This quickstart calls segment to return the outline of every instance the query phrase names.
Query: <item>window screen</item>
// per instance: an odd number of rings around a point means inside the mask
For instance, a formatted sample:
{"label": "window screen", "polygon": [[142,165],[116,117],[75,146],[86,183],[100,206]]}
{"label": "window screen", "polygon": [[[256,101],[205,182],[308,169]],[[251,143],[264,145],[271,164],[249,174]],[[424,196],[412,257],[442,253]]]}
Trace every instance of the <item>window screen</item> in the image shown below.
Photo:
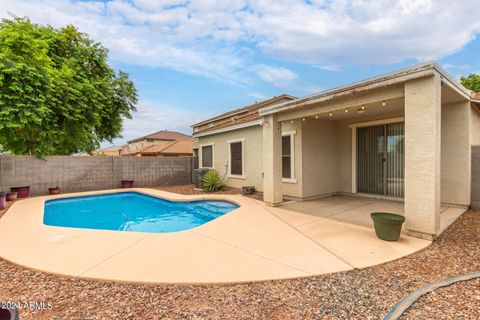
{"label": "window screen", "polygon": [[282,139],[282,178],[291,179],[292,177],[292,169],[291,165],[292,163],[292,159],[291,140],[292,136],[288,135],[289,136],[283,136]]}
{"label": "window screen", "polygon": [[243,175],[242,160],[242,142],[233,142],[235,143],[230,143],[230,149],[231,157],[230,161],[231,165],[231,174],[234,175]]}
{"label": "window screen", "polygon": [[213,147],[211,146],[203,146],[202,149],[202,167],[211,168],[213,167]]}

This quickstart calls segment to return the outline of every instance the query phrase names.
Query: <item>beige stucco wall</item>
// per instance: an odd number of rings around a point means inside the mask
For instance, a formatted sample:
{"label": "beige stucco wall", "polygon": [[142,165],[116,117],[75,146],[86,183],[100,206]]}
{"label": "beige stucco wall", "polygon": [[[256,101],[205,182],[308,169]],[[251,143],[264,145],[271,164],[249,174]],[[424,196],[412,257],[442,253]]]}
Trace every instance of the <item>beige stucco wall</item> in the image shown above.
{"label": "beige stucco wall", "polygon": [[303,145],[303,163],[302,167],[303,175],[303,197],[307,198],[319,195],[338,192],[339,171],[338,150],[337,127],[335,121],[320,119],[311,119],[304,122],[302,127]]}
{"label": "beige stucco wall", "polygon": [[352,131],[353,129],[348,126],[352,123],[352,119],[348,121],[339,121],[337,124],[337,132],[338,154],[338,162],[339,166],[338,175],[338,192],[347,193],[352,193]]}
{"label": "beige stucco wall", "polygon": [[[250,127],[197,138],[200,140],[196,144],[199,148],[199,153],[201,153],[201,146],[205,144],[213,144],[213,168],[219,172],[224,177],[225,184],[230,187],[240,188],[243,186],[254,186],[258,191],[263,191],[262,166],[262,127],[258,125]],[[229,140],[245,139],[244,146],[244,173],[245,179],[228,177],[229,149]]]}
{"label": "beige stucco wall", "polygon": [[303,128],[303,173],[304,177],[303,182],[303,197],[309,197],[319,196],[331,193],[352,193],[352,132],[354,129],[350,127],[351,124],[403,117],[403,112],[391,112],[387,109],[385,114],[373,116],[365,115],[346,120],[309,120],[304,123]]}
{"label": "beige stucco wall", "polygon": [[470,160],[471,156],[470,137],[471,132],[470,127],[470,101],[459,102],[442,105],[441,118],[441,202],[449,204],[466,205],[470,205]]}
{"label": "beige stucco wall", "polygon": [[472,104],[470,110],[471,110],[470,117],[470,141],[471,145],[480,145],[480,111],[476,106]]}
{"label": "beige stucco wall", "polygon": [[441,157],[441,80],[439,75],[413,80],[405,83],[405,190],[404,211],[406,218],[406,228],[410,233],[427,238],[433,238],[438,232],[440,224],[440,199],[441,195],[440,188],[441,173],[440,169]]}
{"label": "beige stucco wall", "polygon": [[[247,185],[255,186],[256,190],[263,192],[263,179],[262,175],[263,171],[262,159],[263,151],[263,128],[259,125],[201,137],[199,137],[194,147],[196,148],[206,144],[214,144],[213,151],[214,169],[218,171],[221,175],[225,177],[225,184],[229,187],[240,188]],[[296,183],[282,183],[282,191],[284,195],[294,197],[301,197],[301,150],[302,146],[301,135],[301,126],[298,122],[293,124],[285,123],[282,127],[282,131],[296,131],[295,138],[295,173]],[[245,179],[228,177],[228,168],[226,167],[229,162],[229,151],[228,140],[245,139],[244,149],[244,175]]]}

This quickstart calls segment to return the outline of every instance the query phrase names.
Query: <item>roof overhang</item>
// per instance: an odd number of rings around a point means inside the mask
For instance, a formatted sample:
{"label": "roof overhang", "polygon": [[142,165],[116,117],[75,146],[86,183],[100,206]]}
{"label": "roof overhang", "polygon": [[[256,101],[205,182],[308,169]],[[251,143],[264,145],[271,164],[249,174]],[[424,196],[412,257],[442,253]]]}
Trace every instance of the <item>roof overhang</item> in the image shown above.
{"label": "roof overhang", "polygon": [[200,126],[205,125],[213,121],[219,121],[249,111],[247,108],[255,105],[264,104],[268,104],[275,103],[275,101],[283,99],[287,99],[294,100],[298,98],[287,94],[281,94],[281,95],[262,101],[254,103],[254,104],[233,110],[213,117],[194,124],[189,127],[193,127],[192,128]]}
{"label": "roof overhang", "polygon": [[341,98],[349,97],[358,93],[363,93],[372,90],[400,84],[412,80],[425,77],[429,77],[439,75],[443,83],[447,85],[467,100],[470,100],[470,92],[455,80],[435,62],[428,62],[422,64],[358,82],[325,91],[302,98],[276,105],[263,108],[259,110],[261,116],[288,111],[302,107]]}
{"label": "roof overhang", "polygon": [[254,126],[258,126],[262,124],[263,124],[263,119],[257,119],[259,120],[254,120],[252,121],[239,124],[221,128],[213,130],[206,131],[204,132],[194,133],[193,136],[195,138],[204,137],[202,136],[207,136],[220,133],[225,132],[241,129]]}

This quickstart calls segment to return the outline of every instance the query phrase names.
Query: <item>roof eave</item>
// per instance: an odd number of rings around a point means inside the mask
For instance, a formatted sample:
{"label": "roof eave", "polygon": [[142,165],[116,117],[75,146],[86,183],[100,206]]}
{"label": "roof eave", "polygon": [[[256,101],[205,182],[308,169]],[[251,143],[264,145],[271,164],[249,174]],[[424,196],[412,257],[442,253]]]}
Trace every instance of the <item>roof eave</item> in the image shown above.
{"label": "roof eave", "polygon": [[446,72],[435,62],[429,62],[418,65],[357,82],[348,85],[335,88],[305,97],[273,106],[266,107],[259,110],[260,115],[263,116],[289,110],[308,104],[330,100],[336,98],[343,97],[350,94],[384,87],[390,85],[396,84],[415,79],[428,76],[432,76],[437,72],[441,76],[444,81],[467,99],[470,99],[470,95],[467,89],[452,79],[452,77]]}
{"label": "roof eave", "polygon": [[262,124],[263,123],[263,119],[256,119],[250,121],[238,124],[220,128],[212,130],[201,131],[193,134],[194,139],[195,138],[199,138],[205,136],[212,135],[220,133],[232,131],[250,127]]}
{"label": "roof eave", "polygon": [[[227,112],[225,116],[221,117],[221,115],[215,116],[213,117],[194,124],[189,127],[193,128],[210,123],[210,122],[215,121],[222,120],[236,115],[243,112],[248,112],[248,110],[243,109],[245,108],[249,106],[244,107],[242,108],[239,108],[238,112],[231,113]],[[298,99],[294,96],[286,94],[283,94],[276,97],[275,98],[279,100],[285,98],[293,99],[291,101]],[[261,103],[266,102],[269,100],[273,100],[274,98],[263,101],[257,103]]]}

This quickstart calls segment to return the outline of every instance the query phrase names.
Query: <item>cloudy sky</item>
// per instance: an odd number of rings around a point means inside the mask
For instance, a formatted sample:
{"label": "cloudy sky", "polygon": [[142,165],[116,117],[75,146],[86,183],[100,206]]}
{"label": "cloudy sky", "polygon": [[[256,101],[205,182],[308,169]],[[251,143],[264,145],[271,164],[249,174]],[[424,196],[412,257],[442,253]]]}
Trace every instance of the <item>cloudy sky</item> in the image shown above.
{"label": "cloudy sky", "polygon": [[34,22],[58,27],[73,24],[110,49],[110,62],[115,68],[128,72],[138,88],[140,96],[138,111],[132,120],[125,123],[124,138],[114,141],[117,143],[158,130],[169,129],[191,134],[189,125],[216,114],[284,93],[303,96],[425,61],[434,59],[456,78],[472,72],[480,72],[480,41],[475,38],[480,29],[478,14],[478,0],[453,1],[449,0],[272,0],[113,0],[109,1],[37,0],[0,0],[0,17],[8,17],[8,11],[20,16],[27,16]]}

